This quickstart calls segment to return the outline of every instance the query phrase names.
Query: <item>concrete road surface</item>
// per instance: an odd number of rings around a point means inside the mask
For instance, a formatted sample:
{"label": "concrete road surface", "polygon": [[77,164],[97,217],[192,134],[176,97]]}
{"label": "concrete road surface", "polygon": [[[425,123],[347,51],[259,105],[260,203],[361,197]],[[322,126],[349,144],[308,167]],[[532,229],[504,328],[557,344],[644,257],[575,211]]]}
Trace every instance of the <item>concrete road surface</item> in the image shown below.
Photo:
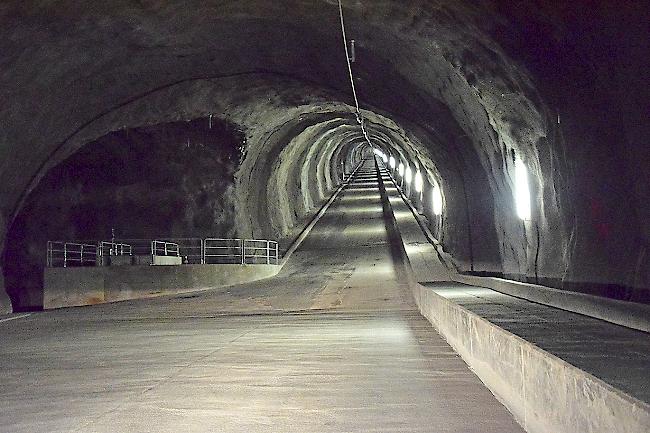
{"label": "concrete road surface", "polygon": [[413,432],[506,433],[523,431],[504,408],[414,308],[403,278],[403,262],[395,247],[395,234],[386,228],[373,161],[368,161],[316,226],[277,278],[250,284],[170,297],[45,312],[0,322],[0,432]]}

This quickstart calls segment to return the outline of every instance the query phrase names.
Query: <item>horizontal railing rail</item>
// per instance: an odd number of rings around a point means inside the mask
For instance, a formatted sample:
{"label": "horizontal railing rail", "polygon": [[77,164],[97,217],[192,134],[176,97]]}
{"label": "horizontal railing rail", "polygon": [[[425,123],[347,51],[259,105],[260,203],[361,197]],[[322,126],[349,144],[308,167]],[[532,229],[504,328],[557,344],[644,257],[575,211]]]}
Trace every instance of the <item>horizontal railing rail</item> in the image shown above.
{"label": "horizontal railing rail", "polygon": [[116,239],[108,241],[48,241],[47,246],[47,267],[54,267],[106,265],[112,262],[106,257],[113,256],[132,256],[131,264],[142,264],[152,260],[152,256],[168,256],[181,257],[183,264],[279,264],[279,249],[277,241],[258,239],[202,238],[159,238],[157,239]]}
{"label": "horizontal railing rail", "polygon": [[100,241],[99,244],[99,256],[132,256],[132,247],[130,244],[118,242],[110,241]]}
{"label": "horizontal railing rail", "polygon": [[208,238],[204,240],[204,263],[258,264],[279,264],[279,255],[278,242],[269,240],[249,239]]}
{"label": "horizontal railing rail", "polygon": [[90,265],[96,266],[98,262],[98,246],[95,244],[74,242],[56,241],[48,241],[47,246],[47,267],[91,266]]}
{"label": "horizontal railing rail", "polygon": [[180,255],[179,245],[175,243],[171,242],[162,241],[156,240],[151,241],[151,252],[152,256],[170,256],[179,257]]}

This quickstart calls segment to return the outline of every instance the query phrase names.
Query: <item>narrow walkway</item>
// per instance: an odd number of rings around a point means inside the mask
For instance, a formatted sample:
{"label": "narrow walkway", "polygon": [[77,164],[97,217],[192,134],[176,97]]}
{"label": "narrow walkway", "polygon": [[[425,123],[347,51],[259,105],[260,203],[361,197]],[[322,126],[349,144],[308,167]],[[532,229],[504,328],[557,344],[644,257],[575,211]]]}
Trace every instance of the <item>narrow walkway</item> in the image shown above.
{"label": "narrow walkway", "polygon": [[524,431],[446,343],[414,309],[402,280],[403,262],[395,253],[395,236],[387,226],[373,161],[367,161],[278,277],[263,282],[188,295],[47,312],[0,324],[0,398],[3,403],[0,419],[2,430],[14,432],[217,432],[413,432],[504,433]]}

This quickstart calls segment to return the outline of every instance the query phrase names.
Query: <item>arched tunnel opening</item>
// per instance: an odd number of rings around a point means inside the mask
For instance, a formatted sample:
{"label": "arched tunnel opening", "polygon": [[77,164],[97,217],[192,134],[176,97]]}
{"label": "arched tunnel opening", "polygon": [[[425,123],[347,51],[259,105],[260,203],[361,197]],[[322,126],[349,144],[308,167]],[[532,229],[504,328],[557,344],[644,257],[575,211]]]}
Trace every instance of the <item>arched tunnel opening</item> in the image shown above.
{"label": "arched tunnel opening", "polygon": [[[61,0],[49,2],[9,1],[0,6],[0,93],[4,102],[0,112],[0,311],[4,313],[46,310],[44,273],[49,263],[48,241],[94,242],[112,239],[231,239],[278,242],[278,264],[293,253],[329,208],[334,216],[356,181],[374,182],[363,200],[371,200],[369,224],[375,223],[377,200],[382,199],[387,237],[395,243],[403,215],[412,215],[432,247],[431,257],[462,277],[491,279],[550,291],[560,309],[578,294],[600,302],[621,301],[638,313],[650,305],[650,154],[647,116],[648,88],[643,72],[649,69],[647,26],[650,9],[641,2],[579,1],[561,5],[544,0],[497,1],[352,0],[201,2],[119,0],[105,4]],[[287,267],[299,281],[302,265],[316,257]],[[405,241],[401,253],[417,266]],[[335,266],[326,275],[348,272]]]}

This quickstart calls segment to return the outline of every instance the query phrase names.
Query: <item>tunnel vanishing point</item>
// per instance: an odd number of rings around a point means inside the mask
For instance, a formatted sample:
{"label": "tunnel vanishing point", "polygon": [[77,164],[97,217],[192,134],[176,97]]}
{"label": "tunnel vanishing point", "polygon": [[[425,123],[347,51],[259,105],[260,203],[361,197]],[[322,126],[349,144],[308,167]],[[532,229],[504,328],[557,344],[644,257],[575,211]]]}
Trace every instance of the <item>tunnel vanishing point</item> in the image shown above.
{"label": "tunnel vanishing point", "polygon": [[[106,2],[6,0],[0,4],[0,369],[1,431],[275,431],[650,432],[650,92],[650,6],[641,1],[441,0],[110,1]],[[219,262],[222,252],[238,264]],[[146,253],[134,252],[143,239]]]}

